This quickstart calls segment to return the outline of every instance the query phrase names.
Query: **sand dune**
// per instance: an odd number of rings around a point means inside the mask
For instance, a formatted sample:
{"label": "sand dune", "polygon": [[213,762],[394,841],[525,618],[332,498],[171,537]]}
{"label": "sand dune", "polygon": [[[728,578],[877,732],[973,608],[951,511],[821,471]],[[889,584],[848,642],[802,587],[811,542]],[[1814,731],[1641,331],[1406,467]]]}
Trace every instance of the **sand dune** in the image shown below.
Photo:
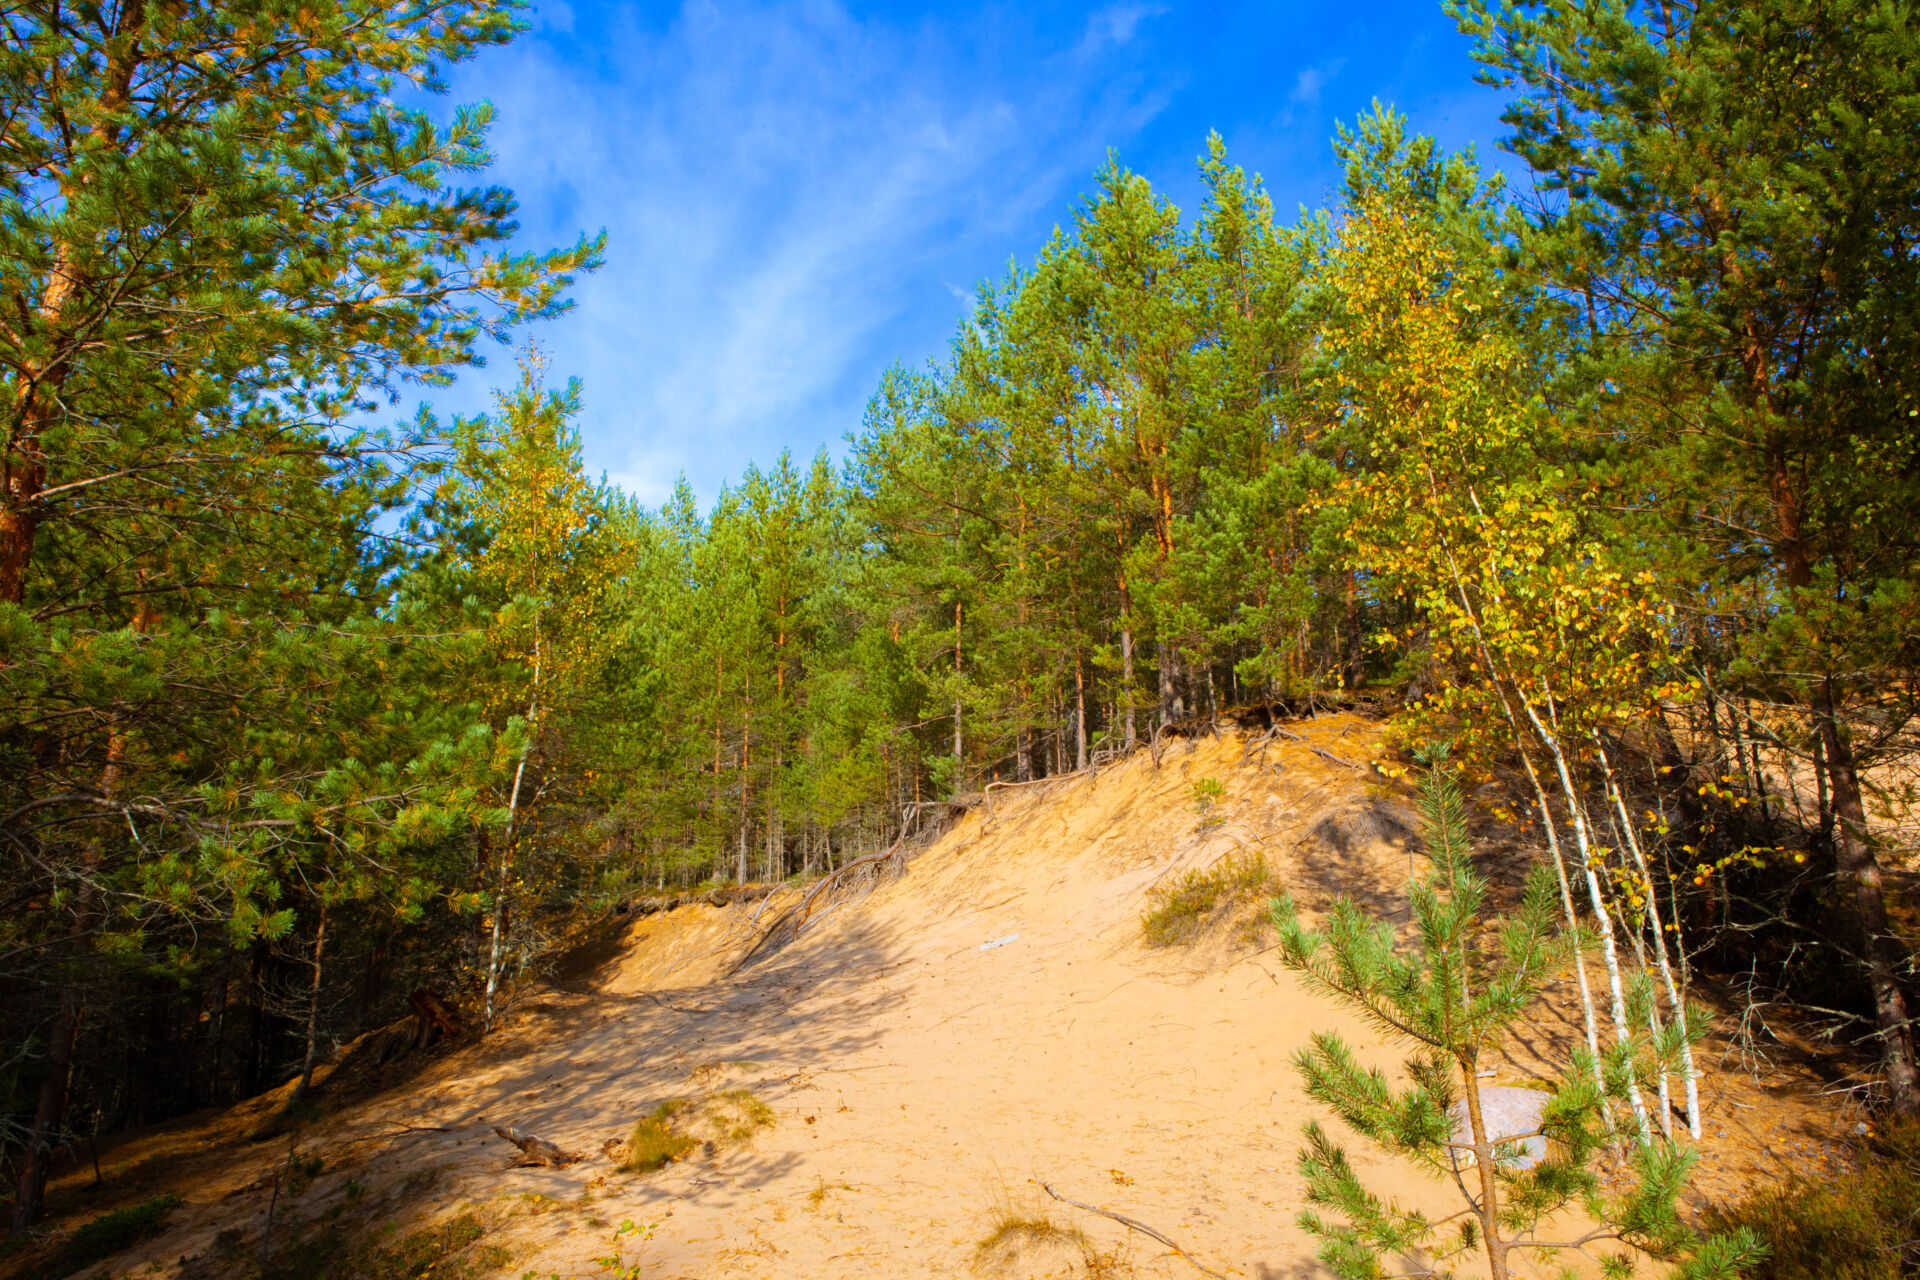
{"label": "sand dune", "polygon": [[[342,1110],[299,1137],[326,1165],[314,1184],[276,1206],[284,1239],[381,1215],[400,1227],[468,1208],[492,1227],[486,1241],[511,1256],[499,1275],[598,1275],[610,1255],[652,1277],[1063,1276],[1088,1272],[1164,1276],[1303,1277],[1323,1275],[1294,1219],[1302,1197],[1294,1156],[1299,1125],[1318,1110],[1304,1098],[1287,1058],[1310,1030],[1337,1029],[1383,1065],[1399,1058],[1354,1018],[1303,990],[1248,929],[1224,919],[1188,947],[1146,947],[1139,918],[1153,884],[1231,855],[1257,853],[1309,905],[1349,891],[1390,912],[1403,904],[1413,813],[1379,778],[1313,753],[1367,760],[1376,726],[1344,714],[1297,725],[1309,743],[1276,742],[1251,758],[1237,735],[1172,744],[1157,767],[1145,753],[1095,776],[995,793],[992,809],[970,812],[891,880],[789,944],[738,969],[754,905],[684,907],[636,921],[608,961],[538,994],[499,1035],[441,1058],[406,1085]],[[235,1145],[231,1159],[187,1188],[172,1233],[110,1264],[183,1276],[223,1274],[218,1240],[257,1239],[285,1144]],[[644,1175],[621,1172],[600,1152],[661,1102],[746,1089],[772,1110],[772,1125]],[[590,1156],[564,1169],[513,1169],[492,1125],[511,1123]],[[1357,1162],[1382,1190],[1450,1210],[1445,1192],[1355,1146]],[[1191,1251],[1192,1261],[1108,1220],[1047,1200],[1038,1184],[1147,1222]],[[1212,777],[1226,794],[1203,822],[1193,803],[1193,783]],[[621,1220],[656,1226],[644,1243],[611,1239]],[[1520,1057],[1501,1066],[1501,1081],[1521,1084],[1536,1065]],[[1536,1031],[1542,1045],[1569,1028],[1550,1014]],[[1741,1083],[1719,1078],[1714,1098]]]}

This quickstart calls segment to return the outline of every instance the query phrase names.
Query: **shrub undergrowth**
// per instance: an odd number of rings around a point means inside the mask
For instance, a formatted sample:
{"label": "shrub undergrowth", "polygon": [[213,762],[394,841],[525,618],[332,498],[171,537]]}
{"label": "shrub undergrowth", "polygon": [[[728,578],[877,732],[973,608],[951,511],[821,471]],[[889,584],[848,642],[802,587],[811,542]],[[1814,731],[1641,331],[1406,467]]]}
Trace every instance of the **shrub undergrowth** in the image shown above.
{"label": "shrub undergrowth", "polygon": [[1737,1203],[1716,1208],[1712,1214],[1717,1230],[1745,1225],[1769,1247],[1769,1257],[1749,1271],[1745,1280],[1913,1280],[1920,1275],[1920,1122],[1896,1122],[1882,1133],[1868,1164],[1860,1171],[1831,1183],[1803,1179],[1757,1188]]}
{"label": "shrub undergrowth", "polygon": [[160,1233],[172,1212],[181,1202],[176,1195],[164,1194],[147,1201],[118,1209],[84,1223],[65,1238],[49,1268],[29,1273],[33,1280],[60,1280]]}
{"label": "shrub undergrowth", "polygon": [[1241,902],[1264,900],[1273,887],[1269,868],[1262,854],[1234,854],[1205,869],[1190,870],[1170,882],[1164,882],[1149,891],[1147,908],[1142,917],[1142,932],[1149,945],[1163,947],[1191,941],[1212,919]]}

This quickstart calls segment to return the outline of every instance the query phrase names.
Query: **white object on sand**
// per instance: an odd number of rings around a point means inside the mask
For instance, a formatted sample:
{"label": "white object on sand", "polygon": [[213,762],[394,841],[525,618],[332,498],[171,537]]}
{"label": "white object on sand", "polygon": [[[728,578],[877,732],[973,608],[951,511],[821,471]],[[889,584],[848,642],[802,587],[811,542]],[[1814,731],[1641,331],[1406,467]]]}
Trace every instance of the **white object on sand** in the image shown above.
{"label": "white object on sand", "polygon": [[[1551,1095],[1538,1090],[1512,1086],[1483,1086],[1480,1090],[1482,1118],[1488,1138],[1495,1143],[1524,1134],[1532,1135],[1519,1140],[1522,1151],[1517,1157],[1501,1162],[1507,1167],[1519,1170],[1531,1169],[1545,1160],[1547,1155],[1547,1139],[1535,1132],[1540,1126],[1544,1107]],[[1472,1140],[1465,1098],[1449,1109],[1454,1121],[1453,1142],[1469,1144]],[[1456,1148],[1453,1152],[1457,1168],[1471,1168],[1475,1159],[1473,1152]]]}

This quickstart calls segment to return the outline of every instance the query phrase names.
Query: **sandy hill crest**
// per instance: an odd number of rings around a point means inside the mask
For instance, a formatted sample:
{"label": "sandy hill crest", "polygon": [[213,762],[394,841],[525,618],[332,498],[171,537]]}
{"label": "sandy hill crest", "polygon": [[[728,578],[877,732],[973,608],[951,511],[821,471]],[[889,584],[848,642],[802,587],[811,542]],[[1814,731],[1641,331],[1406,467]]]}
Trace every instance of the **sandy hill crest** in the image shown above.
{"label": "sandy hill crest", "polygon": [[[319,1157],[318,1175],[288,1179],[288,1141],[245,1142],[272,1099],[135,1136],[107,1154],[108,1186],[67,1220],[169,1190],[183,1198],[166,1233],[107,1262],[112,1275],[253,1276],[271,1204],[276,1255],[291,1241],[312,1243],[281,1262],[281,1275],[419,1274],[318,1257],[432,1227],[448,1252],[436,1276],[641,1274],[652,1278],[1110,1274],[1153,1276],[1303,1277],[1323,1275],[1297,1226],[1296,1134],[1313,1113],[1287,1060],[1310,1030],[1337,1029],[1387,1064],[1398,1058],[1357,1020],[1304,991],[1250,930],[1252,907],[1215,921],[1186,946],[1146,946],[1140,920],[1151,891],[1193,870],[1256,856],[1309,906],[1350,891],[1388,912],[1404,905],[1414,814],[1363,762],[1374,754],[1378,726],[1344,713],[1292,725],[1300,741],[1204,736],[1087,776],[996,792],[869,895],[832,912],[797,940],[737,968],[761,903],[686,906],[636,920],[598,967],[576,966],[490,1038],[439,1057],[405,1084],[337,1109],[297,1134],[298,1158]],[[1709,1081],[1710,1167],[1744,1173],[1754,1152],[1787,1127],[1817,1142],[1842,1120],[1802,1105],[1791,1113],[1744,1076],[1720,1071]],[[607,1153],[642,1118],[675,1101],[699,1145],[655,1173],[624,1172]],[[531,1131],[587,1158],[562,1168],[513,1168],[495,1125]],[[1145,1221],[1192,1251],[1192,1261],[1112,1222],[1045,1199],[1037,1184]],[[1354,1148],[1381,1186],[1443,1206],[1445,1193]],[[1224,793],[1203,817],[1194,785],[1210,777]],[[1525,1083],[1536,1063],[1502,1063],[1501,1083]],[[615,1236],[624,1221],[654,1225],[650,1240]],[[67,1177],[68,1206],[91,1168]],[[1548,1016],[1541,1042],[1569,1029]],[[1797,1076],[1774,1091],[1806,1092]]]}

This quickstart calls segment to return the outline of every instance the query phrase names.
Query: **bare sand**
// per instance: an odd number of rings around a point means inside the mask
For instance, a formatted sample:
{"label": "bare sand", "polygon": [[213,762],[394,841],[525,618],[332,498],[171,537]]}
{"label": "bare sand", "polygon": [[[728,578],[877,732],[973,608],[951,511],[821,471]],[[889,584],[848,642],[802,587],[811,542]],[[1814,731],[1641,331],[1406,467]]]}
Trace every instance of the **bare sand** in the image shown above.
{"label": "bare sand", "polygon": [[[1325,1276],[1295,1218],[1303,1202],[1295,1158],[1301,1122],[1323,1113],[1304,1096],[1288,1058],[1312,1031],[1336,1030],[1389,1069],[1401,1053],[1280,968],[1246,918],[1225,921],[1188,947],[1149,948],[1141,936],[1141,911],[1157,881],[1237,853],[1258,853],[1309,906],[1352,892],[1388,913],[1403,910],[1414,814],[1391,786],[1360,764],[1376,754],[1377,725],[1343,714],[1293,725],[1308,741],[1270,743],[1262,754],[1232,733],[1169,745],[1157,766],[1144,752],[1095,776],[1000,791],[913,859],[907,872],[735,973],[754,905],[684,907],[635,922],[610,960],[529,999],[502,1032],[441,1058],[404,1086],[339,1110],[296,1139],[326,1162],[319,1178],[275,1207],[286,1239],[383,1216],[397,1228],[471,1210],[511,1258],[498,1275],[601,1276],[610,1257],[652,1278],[1140,1275],[1285,1278]],[[185,1184],[173,1231],[109,1264],[113,1274],[220,1276],[218,1232],[230,1251],[256,1244],[287,1142],[234,1145]],[[659,1103],[745,1088],[772,1110],[772,1125],[647,1174],[622,1173],[602,1151]],[[1727,1171],[1765,1141],[1746,1078],[1720,1071],[1707,1089]],[[1450,1213],[1449,1192],[1353,1142],[1354,1163],[1381,1192]],[[509,1123],[589,1156],[563,1169],[507,1168],[514,1151],[490,1132]],[[1046,1197],[1039,1184],[1152,1225],[1192,1255]],[[1525,1044],[1498,1069],[1498,1083],[1523,1083],[1541,1070]],[[1551,1014],[1527,1042],[1547,1053],[1572,1025]],[[1202,777],[1220,780],[1226,795],[1203,818],[1192,789]],[[650,1239],[613,1240],[624,1220],[653,1225]]]}

